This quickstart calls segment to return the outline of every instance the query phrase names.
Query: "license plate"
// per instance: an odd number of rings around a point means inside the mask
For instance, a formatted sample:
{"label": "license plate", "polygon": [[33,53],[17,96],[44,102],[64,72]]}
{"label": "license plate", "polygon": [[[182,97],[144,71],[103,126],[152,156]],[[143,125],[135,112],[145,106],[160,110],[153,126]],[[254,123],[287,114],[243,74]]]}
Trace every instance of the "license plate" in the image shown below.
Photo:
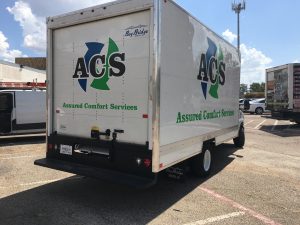
{"label": "license plate", "polygon": [[72,146],[68,145],[60,145],[60,152],[61,154],[72,155]]}

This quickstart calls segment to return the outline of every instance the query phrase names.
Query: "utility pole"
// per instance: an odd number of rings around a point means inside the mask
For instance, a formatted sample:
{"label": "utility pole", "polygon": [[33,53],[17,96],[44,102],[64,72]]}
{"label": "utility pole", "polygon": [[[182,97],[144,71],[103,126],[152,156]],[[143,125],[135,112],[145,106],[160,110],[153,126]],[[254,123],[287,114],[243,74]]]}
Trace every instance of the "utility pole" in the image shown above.
{"label": "utility pole", "polygon": [[239,54],[240,54],[240,13],[241,11],[246,9],[246,4],[244,0],[242,2],[236,3],[235,0],[232,4],[232,9],[237,15],[237,33],[238,31],[237,38],[237,46]]}

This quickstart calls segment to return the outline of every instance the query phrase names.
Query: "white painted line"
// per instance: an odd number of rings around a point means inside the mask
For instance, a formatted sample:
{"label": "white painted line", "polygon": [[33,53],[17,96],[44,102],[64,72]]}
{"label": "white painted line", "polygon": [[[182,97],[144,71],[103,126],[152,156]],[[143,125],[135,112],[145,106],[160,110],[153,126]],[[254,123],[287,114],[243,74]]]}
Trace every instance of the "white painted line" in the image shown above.
{"label": "white painted line", "polygon": [[[28,152],[19,152],[19,153],[15,153],[5,154],[0,154],[0,158],[2,156],[9,156],[20,155],[20,153],[22,153],[23,154]],[[29,154],[29,151],[28,153]]]}
{"label": "white painted line", "polygon": [[265,224],[268,225],[280,225],[282,224],[278,223],[271,219],[257,212],[242,205],[228,198],[217,193],[213,191],[203,187],[199,187],[199,189],[203,191],[217,199],[233,207],[238,209],[259,220]]}
{"label": "white painted line", "polygon": [[27,183],[23,183],[11,186],[6,187],[4,186],[0,186],[0,189],[4,189],[15,188],[26,186],[32,186],[42,184],[46,184],[55,182],[65,180],[67,180],[80,179],[84,177],[80,176],[72,176],[70,177],[57,179],[47,180],[33,182]]}
{"label": "white painted line", "polygon": [[292,122],[289,122],[289,123],[288,127],[283,130],[287,130],[286,131],[290,130],[291,126],[292,126]]}
{"label": "white painted line", "polygon": [[0,160],[8,160],[12,159],[25,158],[32,158],[40,156],[38,155],[26,155],[22,156],[17,156],[7,157],[1,158],[0,156]]}
{"label": "white painted line", "polygon": [[44,184],[49,183],[56,182],[62,179],[52,179],[54,180],[49,180],[39,181],[27,183],[22,183],[17,186],[30,186],[40,184]]}
{"label": "white painted line", "polygon": [[240,216],[245,214],[245,212],[241,211],[239,212],[235,212],[219,216],[209,218],[202,220],[197,221],[195,222],[184,224],[185,225],[203,225],[211,223],[220,221],[231,218]]}
{"label": "white painted line", "polygon": [[254,129],[259,129],[259,127],[267,120],[263,120],[262,122],[257,125]]}
{"label": "white painted line", "polygon": [[274,131],[277,125],[278,125],[278,121],[277,119],[274,123],[274,125],[272,127],[271,131]]}
{"label": "white painted line", "polygon": [[287,128],[286,128],[282,130],[286,131],[290,130],[292,125],[294,125],[294,122],[289,121],[289,124]]}
{"label": "white painted line", "polygon": [[248,125],[249,124],[255,120],[250,120],[250,121],[244,124],[244,126]]}

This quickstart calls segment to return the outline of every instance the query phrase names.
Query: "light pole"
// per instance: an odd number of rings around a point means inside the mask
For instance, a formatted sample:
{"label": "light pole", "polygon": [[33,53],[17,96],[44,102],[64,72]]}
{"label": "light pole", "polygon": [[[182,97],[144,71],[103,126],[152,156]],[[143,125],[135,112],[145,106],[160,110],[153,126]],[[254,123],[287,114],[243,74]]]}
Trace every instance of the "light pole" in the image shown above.
{"label": "light pole", "polygon": [[239,54],[240,54],[240,13],[241,11],[246,9],[246,4],[244,0],[242,2],[236,3],[235,0],[232,4],[232,9],[237,15],[237,33],[238,31],[237,38],[237,46]]}

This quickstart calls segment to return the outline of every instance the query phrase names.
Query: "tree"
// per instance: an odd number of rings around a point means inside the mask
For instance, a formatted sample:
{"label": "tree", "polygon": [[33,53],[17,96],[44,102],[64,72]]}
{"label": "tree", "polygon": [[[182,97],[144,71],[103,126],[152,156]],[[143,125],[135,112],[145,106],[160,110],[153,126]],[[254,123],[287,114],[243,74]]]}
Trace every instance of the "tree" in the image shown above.
{"label": "tree", "polygon": [[244,98],[244,94],[247,93],[248,86],[246,85],[248,84],[240,84],[240,98]]}
{"label": "tree", "polygon": [[250,92],[264,92],[265,90],[265,83],[263,82],[261,83],[252,83],[250,86]]}
{"label": "tree", "polygon": [[240,92],[244,93],[247,92],[248,87],[247,84],[240,84]]}

